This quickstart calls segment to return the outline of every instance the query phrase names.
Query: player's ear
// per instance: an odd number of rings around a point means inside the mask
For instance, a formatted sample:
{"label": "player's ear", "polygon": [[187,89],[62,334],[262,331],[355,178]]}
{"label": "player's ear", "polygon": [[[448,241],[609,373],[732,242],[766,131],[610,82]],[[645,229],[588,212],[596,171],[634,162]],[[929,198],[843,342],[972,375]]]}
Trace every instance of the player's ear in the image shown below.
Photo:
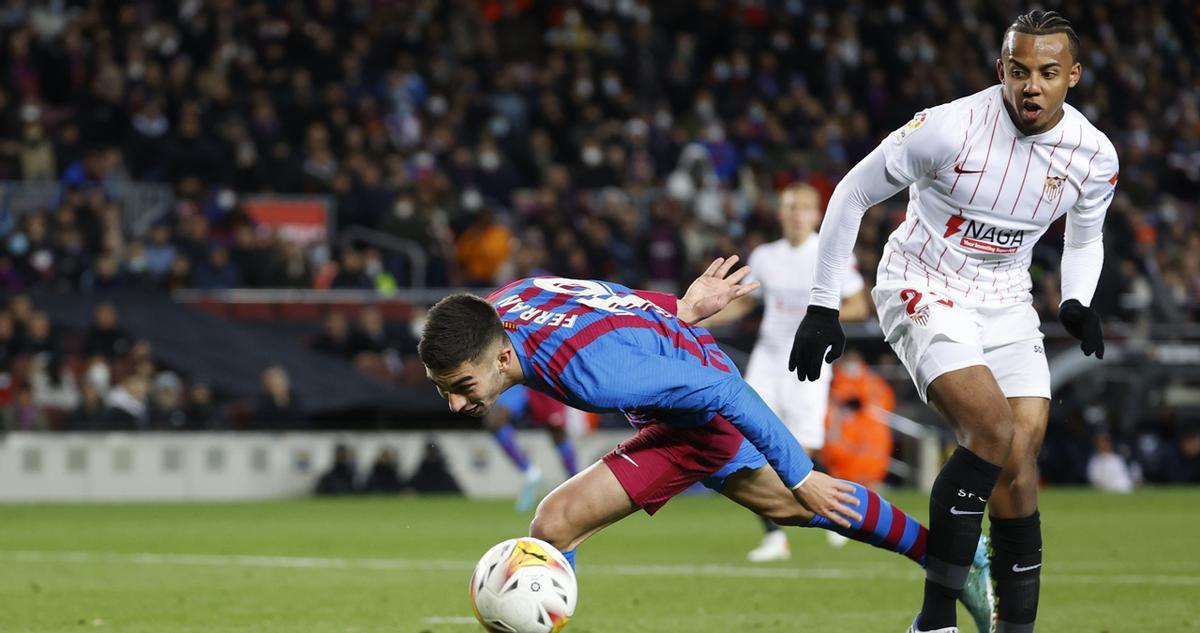
{"label": "player's ear", "polygon": [[1002,59],[998,58],[996,60],[996,70],[998,78],[1000,83],[1004,83],[1005,75],[1003,63]]}
{"label": "player's ear", "polygon": [[1081,78],[1082,68],[1080,63],[1076,62],[1071,68],[1069,74],[1069,88],[1075,87]]}

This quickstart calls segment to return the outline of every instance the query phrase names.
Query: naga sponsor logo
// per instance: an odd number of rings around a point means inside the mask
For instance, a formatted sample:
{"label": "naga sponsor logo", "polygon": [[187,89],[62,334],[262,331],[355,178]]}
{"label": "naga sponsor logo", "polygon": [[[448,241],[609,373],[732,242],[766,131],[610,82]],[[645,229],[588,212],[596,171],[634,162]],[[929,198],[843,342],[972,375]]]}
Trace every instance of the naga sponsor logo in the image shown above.
{"label": "naga sponsor logo", "polygon": [[956,215],[948,218],[945,231],[943,237],[948,239],[961,233],[960,244],[968,248],[987,253],[1002,254],[1015,253],[1023,243],[1026,231],[1015,229],[1007,229],[994,226]]}

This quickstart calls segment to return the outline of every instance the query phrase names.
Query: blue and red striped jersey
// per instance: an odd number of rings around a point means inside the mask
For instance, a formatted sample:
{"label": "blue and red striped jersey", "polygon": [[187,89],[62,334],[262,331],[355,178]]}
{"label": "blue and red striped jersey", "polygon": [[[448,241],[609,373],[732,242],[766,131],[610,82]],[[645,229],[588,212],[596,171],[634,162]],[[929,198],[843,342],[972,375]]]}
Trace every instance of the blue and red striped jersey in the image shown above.
{"label": "blue and red striped jersey", "polygon": [[635,426],[652,422],[683,426],[707,425],[717,414],[728,420],[760,451],[789,487],[800,483],[812,469],[812,462],[790,432],[741,376],[708,331],[676,317],[677,301],[673,295],[635,290],[611,282],[536,276],[515,281],[489,296],[517,353],[527,385],[583,411],[623,413]]}

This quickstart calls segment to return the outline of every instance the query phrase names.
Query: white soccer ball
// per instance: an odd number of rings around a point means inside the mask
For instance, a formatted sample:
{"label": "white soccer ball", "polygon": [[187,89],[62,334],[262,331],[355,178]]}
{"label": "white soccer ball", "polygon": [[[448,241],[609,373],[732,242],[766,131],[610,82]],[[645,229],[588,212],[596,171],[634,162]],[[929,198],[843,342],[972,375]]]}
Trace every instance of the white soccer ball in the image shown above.
{"label": "white soccer ball", "polygon": [[477,564],[470,583],[471,606],[477,619],[489,633],[557,633],[563,630],[576,607],[578,593],[574,571],[564,556],[550,544],[535,538],[524,537],[505,541],[489,549]]}

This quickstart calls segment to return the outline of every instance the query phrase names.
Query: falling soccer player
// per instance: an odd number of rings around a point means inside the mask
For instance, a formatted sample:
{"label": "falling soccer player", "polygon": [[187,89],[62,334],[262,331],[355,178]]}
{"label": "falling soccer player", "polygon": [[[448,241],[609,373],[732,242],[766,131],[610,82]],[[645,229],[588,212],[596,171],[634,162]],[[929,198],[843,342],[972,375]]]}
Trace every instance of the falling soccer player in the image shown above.
{"label": "falling soccer player", "polygon": [[527,385],[582,411],[622,413],[640,430],[598,461],[552,491],[538,506],[529,534],[553,544],[574,564],[576,547],[599,530],[643,508],[650,515],[694,483],[701,482],[759,515],[783,525],[819,527],[904,555],[923,566],[925,558],[925,527],[868,489],[815,471],[803,448],[746,382],[706,330],[692,325],[756,288],[756,284],[740,285],[749,268],[729,274],[737,258],[717,259],[680,299],[666,294],[633,290],[611,282],[544,277],[517,280],[484,299],[468,294],[449,295],[429,310],[418,350],[428,374],[453,411],[484,417],[502,393],[515,385]]}

